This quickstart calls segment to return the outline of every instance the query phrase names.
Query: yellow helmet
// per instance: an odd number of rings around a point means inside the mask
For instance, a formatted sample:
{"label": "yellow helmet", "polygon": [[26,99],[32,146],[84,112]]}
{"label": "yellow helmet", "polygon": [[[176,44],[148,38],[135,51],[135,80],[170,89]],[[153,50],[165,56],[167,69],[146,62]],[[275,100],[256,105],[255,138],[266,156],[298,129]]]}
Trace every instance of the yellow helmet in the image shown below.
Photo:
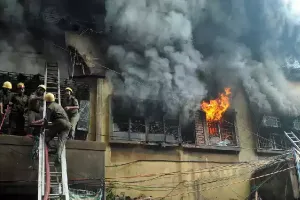
{"label": "yellow helmet", "polygon": [[12,85],[11,82],[7,81],[5,82],[4,82],[2,87],[4,88],[11,89],[12,89]]}
{"label": "yellow helmet", "polygon": [[17,88],[25,88],[25,87],[24,83],[21,82],[17,84]]}
{"label": "yellow helmet", "polygon": [[46,86],[44,85],[39,85],[38,88],[42,88],[42,89],[46,90]]}
{"label": "yellow helmet", "polygon": [[48,102],[54,102],[55,101],[55,97],[54,94],[50,93],[47,93],[44,98],[45,101]]}
{"label": "yellow helmet", "polygon": [[65,88],[66,91],[71,91],[69,92],[73,93],[73,90],[69,87]]}

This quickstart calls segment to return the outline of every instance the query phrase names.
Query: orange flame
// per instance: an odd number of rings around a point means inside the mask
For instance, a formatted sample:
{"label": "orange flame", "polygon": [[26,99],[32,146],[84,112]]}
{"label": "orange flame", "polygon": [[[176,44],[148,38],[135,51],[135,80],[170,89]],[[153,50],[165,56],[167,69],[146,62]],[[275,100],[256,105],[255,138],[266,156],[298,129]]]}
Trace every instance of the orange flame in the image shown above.
{"label": "orange flame", "polygon": [[207,122],[212,122],[219,121],[222,117],[223,113],[227,110],[230,105],[229,96],[231,93],[231,89],[229,88],[225,88],[225,92],[220,94],[218,98],[213,100],[211,100],[208,102],[202,102],[201,104],[201,108],[206,114],[206,118]]}

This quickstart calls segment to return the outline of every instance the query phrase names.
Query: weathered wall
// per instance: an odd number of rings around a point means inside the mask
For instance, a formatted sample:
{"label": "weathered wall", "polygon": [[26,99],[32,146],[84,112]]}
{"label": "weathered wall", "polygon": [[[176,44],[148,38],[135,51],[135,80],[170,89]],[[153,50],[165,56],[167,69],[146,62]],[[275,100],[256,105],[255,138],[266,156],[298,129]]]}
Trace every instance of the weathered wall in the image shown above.
{"label": "weathered wall", "polygon": [[[29,182],[36,183],[37,179],[38,162],[34,163],[31,159],[32,139],[24,137],[1,135],[0,138],[0,153],[1,157],[0,162],[0,183],[6,182],[15,184],[25,183]],[[67,164],[69,181],[72,181],[86,179],[100,179],[104,178],[104,155],[105,147],[104,143],[83,141],[67,141]]]}
{"label": "weathered wall", "polygon": [[[115,144],[107,145],[106,154],[106,171],[107,183],[114,181],[114,186],[119,194],[123,192],[127,195],[136,196],[141,194],[150,195],[157,197],[162,197],[167,196],[171,199],[216,199],[229,200],[246,198],[250,191],[250,181],[240,181],[250,178],[253,170],[259,163],[255,164],[257,159],[255,151],[254,133],[250,118],[250,113],[242,89],[234,95],[232,104],[237,112],[237,126],[241,148],[240,153],[235,152],[209,152],[206,150],[190,150],[179,147],[166,148],[160,147],[152,147],[140,145]],[[102,89],[100,93],[102,101],[100,106],[101,110],[101,129],[103,142],[108,142],[109,128],[111,122],[109,115],[109,96],[112,90],[109,84],[105,79],[98,83],[98,87]],[[241,162],[251,162],[247,164]]]}
{"label": "weathered wall", "polygon": [[[252,121],[251,115],[245,95],[242,89],[233,94],[232,106],[237,112],[236,121],[241,149],[240,152],[224,152],[218,151],[212,152],[196,149],[190,150],[179,147],[166,148],[124,144],[120,145],[115,145],[109,144],[109,132],[111,123],[109,113],[109,95],[113,92],[107,80],[95,80],[91,92],[91,101],[93,113],[91,111],[91,122],[89,140],[99,140],[108,144],[105,155],[107,183],[114,182],[118,194],[125,191],[125,195],[130,195],[137,196],[141,194],[151,195],[157,197],[162,197],[166,196],[172,199],[217,199],[228,200],[239,199],[243,200],[250,194],[250,183],[247,179],[251,178],[252,171],[261,164],[262,157],[257,156],[255,149],[256,145],[255,136],[256,128]],[[99,55],[93,53],[91,41],[87,38],[78,37],[73,35],[68,35],[69,39],[67,43],[72,44],[76,47],[81,54],[92,54],[86,58],[96,57]],[[300,91],[300,85],[296,83],[291,83],[291,88]]]}

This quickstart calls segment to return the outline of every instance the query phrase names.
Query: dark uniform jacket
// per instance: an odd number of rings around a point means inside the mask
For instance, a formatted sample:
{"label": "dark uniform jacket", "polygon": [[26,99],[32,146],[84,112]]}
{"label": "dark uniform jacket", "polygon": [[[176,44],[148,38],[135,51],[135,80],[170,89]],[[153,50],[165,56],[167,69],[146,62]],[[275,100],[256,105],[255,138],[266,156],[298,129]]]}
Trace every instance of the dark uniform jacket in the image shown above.
{"label": "dark uniform jacket", "polygon": [[4,111],[11,100],[11,99],[13,95],[10,91],[7,91],[7,93],[4,93],[3,90],[0,90],[0,102],[4,103],[3,104],[3,111]]}
{"label": "dark uniform jacket", "polygon": [[[77,99],[73,96],[69,97],[71,98],[65,98],[62,102],[62,107],[64,108],[68,106],[78,106],[79,108],[79,104]],[[68,116],[71,117],[77,114],[78,113],[78,109],[71,109],[66,111]]]}
{"label": "dark uniform jacket", "polygon": [[68,122],[69,122],[68,117],[65,111],[62,106],[56,103],[57,102],[54,102],[50,103],[47,107],[47,120],[54,123],[55,121],[60,120],[64,120]]}
{"label": "dark uniform jacket", "polygon": [[11,112],[15,113],[24,114],[25,108],[27,107],[28,103],[28,97],[27,95],[23,95],[15,94],[11,99],[11,101],[13,104]]}
{"label": "dark uniform jacket", "polygon": [[37,97],[38,97],[42,98],[42,96],[37,96],[36,92],[35,92],[31,94],[29,98],[28,107],[28,109],[36,112],[39,112],[40,109],[43,105],[43,100],[37,99],[33,99]]}

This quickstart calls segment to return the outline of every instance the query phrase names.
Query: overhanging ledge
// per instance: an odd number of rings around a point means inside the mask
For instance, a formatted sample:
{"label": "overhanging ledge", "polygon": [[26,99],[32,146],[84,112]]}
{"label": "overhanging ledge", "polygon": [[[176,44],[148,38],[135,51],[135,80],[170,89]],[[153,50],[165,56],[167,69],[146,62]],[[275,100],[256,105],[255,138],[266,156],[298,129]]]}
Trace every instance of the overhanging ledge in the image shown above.
{"label": "overhanging ledge", "polygon": [[[106,146],[104,143],[92,141],[71,140],[68,140],[66,145],[67,149],[85,150],[100,151],[105,151]],[[26,146],[32,146],[33,144],[32,138],[24,136],[3,135],[2,135],[0,135],[0,145],[7,145]]]}

